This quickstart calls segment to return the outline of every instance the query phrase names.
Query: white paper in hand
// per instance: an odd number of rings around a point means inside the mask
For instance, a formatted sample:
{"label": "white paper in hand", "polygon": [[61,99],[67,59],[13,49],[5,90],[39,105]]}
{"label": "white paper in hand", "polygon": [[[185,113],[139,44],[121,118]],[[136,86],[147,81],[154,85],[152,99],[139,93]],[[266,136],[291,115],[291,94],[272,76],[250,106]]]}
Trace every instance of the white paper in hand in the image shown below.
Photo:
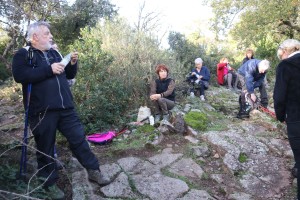
{"label": "white paper in hand", "polygon": [[64,65],[64,67],[70,62],[71,58],[71,53],[70,53],[64,57],[61,61],[60,63]]}

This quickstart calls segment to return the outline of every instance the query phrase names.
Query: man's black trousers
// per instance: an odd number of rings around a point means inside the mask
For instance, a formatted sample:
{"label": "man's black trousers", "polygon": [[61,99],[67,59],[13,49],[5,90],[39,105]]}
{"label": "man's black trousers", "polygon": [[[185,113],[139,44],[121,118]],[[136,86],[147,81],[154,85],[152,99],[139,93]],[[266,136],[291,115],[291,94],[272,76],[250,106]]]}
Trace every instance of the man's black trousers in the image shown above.
{"label": "man's black trousers", "polygon": [[74,109],[67,109],[69,110],[51,111],[45,111],[45,113],[41,113],[37,116],[30,117],[29,120],[31,129],[35,139],[37,150],[36,157],[37,155],[38,171],[39,169],[38,176],[48,179],[45,186],[54,184],[57,179],[58,179],[58,175],[55,162],[54,161],[54,148],[56,136],[56,131],[58,130],[65,136],[69,143],[69,146],[73,154],[78,160],[84,168],[89,169],[99,169],[99,164],[97,159],[91,151],[88,143],[86,140],[83,127],[81,123],[77,114]]}

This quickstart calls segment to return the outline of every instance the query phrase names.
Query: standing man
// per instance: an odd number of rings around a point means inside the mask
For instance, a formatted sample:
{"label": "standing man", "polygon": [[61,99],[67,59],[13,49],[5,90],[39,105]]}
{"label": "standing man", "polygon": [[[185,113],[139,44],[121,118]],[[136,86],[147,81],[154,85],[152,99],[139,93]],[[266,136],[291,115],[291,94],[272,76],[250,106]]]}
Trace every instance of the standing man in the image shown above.
{"label": "standing man", "polygon": [[206,89],[208,89],[210,77],[210,73],[209,69],[205,66],[203,66],[203,60],[200,58],[196,58],[195,61],[195,67],[196,68],[192,69],[191,74],[189,78],[192,84],[192,86],[190,89],[190,93],[193,98],[194,94],[194,88],[198,88],[200,91],[200,99],[203,101],[205,101],[205,95],[204,93]]}
{"label": "standing man", "polygon": [[[300,104],[300,41],[292,39],[288,39],[283,42],[279,47],[277,53],[278,57],[281,61],[278,65],[276,71],[276,79],[273,96],[274,102],[274,106],[277,119],[282,122],[286,121],[287,127],[287,132],[289,141],[292,151],[294,155],[295,163],[294,169],[299,169],[300,167]],[[300,199],[300,181],[298,173],[296,173],[298,190],[297,195],[297,199]]]}
{"label": "standing man", "polygon": [[[15,81],[22,84],[23,96],[23,101],[26,109],[27,99],[30,99],[28,112],[29,122],[37,147],[38,178],[44,182],[44,187],[51,199],[60,199],[64,198],[64,193],[55,184],[58,178],[58,174],[54,158],[54,147],[57,129],[67,138],[72,152],[78,160],[87,170],[89,179],[96,182],[101,185],[110,183],[102,177],[100,172],[98,160],[91,151],[86,140],[83,127],[74,108],[73,99],[67,79],[73,79],[77,72],[77,67],[78,53],[73,51],[70,62],[66,66],[62,63],[60,63],[62,59],[58,52],[51,48],[53,37],[49,29],[50,25],[46,22],[40,21],[32,24],[28,27],[28,41],[31,45],[28,49],[22,48],[14,55],[12,65],[12,70]],[[29,53],[33,54],[32,58],[29,58]],[[31,84],[31,90],[27,89]]]}
{"label": "standing man", "polygon": [[[265,76],[270,65],[269,61],[265,60],[251,59],[243,64],[238,70],[238,78],[242,86],[242,93],[247,93],[251,96],[250,97],[253,102],[256,102],[256,95],[254,94],[254,90],[255,88],[259,88],[260,93],[261,105],[266,108],[267,108],[268,104],[268,98],[264,81]],[[238,118],[250,117],[249,116],[249,110],[246,111],[243,107],[245,107],[245,105],[241,105],[240,112],[239,110]]]}

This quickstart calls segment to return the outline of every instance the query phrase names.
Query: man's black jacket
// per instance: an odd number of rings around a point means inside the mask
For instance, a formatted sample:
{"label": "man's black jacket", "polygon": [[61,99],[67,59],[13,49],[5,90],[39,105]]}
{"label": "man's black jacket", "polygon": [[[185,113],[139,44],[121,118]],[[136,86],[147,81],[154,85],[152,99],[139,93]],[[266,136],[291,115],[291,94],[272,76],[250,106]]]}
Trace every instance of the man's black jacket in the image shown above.
{"label": "man's black jacket", "polygon": [[300,52],[288,58],[281,61],[277,67],[276,72],[276,79],[273,97],[274,101],[274,106],[276,114],[277,119],[282,122],[285,121],[288,123],[295,122],[300,122]]}
{"label": "man's black jacket", "polygon": [[71,66],[70,62],[65,68],[65,72],[59,75],[54,75],[52,71],[51,64],[61,61],[61,57],[59,53],[55,50],[51,49],[45,52],[43,52],[32,47],[33,53],[33,58],[29,59],[28,49],[23,48],[16,52],[13,58],[12,66],[12,70],[13,76],[16,82],[22,83],[23,95],[23,100],[24,104],[26,103],[28,90],[28,84],[32,84],[32,87],[30,97],[29,112],[29,116],[36,115],[44,111],[57,110],[70,109],[74,108],[73,99],[67,79],[71,79],[75,77],[77,72],[77,64]]}

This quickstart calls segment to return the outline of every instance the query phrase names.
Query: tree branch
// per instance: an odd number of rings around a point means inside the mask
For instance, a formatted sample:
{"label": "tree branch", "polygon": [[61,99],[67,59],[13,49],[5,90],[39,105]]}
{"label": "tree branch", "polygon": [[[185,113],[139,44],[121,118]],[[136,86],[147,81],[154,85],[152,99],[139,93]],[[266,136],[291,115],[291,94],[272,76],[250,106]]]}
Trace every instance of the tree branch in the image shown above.
{"label": "tree branch", "polygon": [[298,31],[296,32],[300,32],[300,26],[293,24],[292,23],[292,22],[287,20],[283,20],[281,19],[279,23],[279,25],[285,25],[289,27],[293,30]]}

